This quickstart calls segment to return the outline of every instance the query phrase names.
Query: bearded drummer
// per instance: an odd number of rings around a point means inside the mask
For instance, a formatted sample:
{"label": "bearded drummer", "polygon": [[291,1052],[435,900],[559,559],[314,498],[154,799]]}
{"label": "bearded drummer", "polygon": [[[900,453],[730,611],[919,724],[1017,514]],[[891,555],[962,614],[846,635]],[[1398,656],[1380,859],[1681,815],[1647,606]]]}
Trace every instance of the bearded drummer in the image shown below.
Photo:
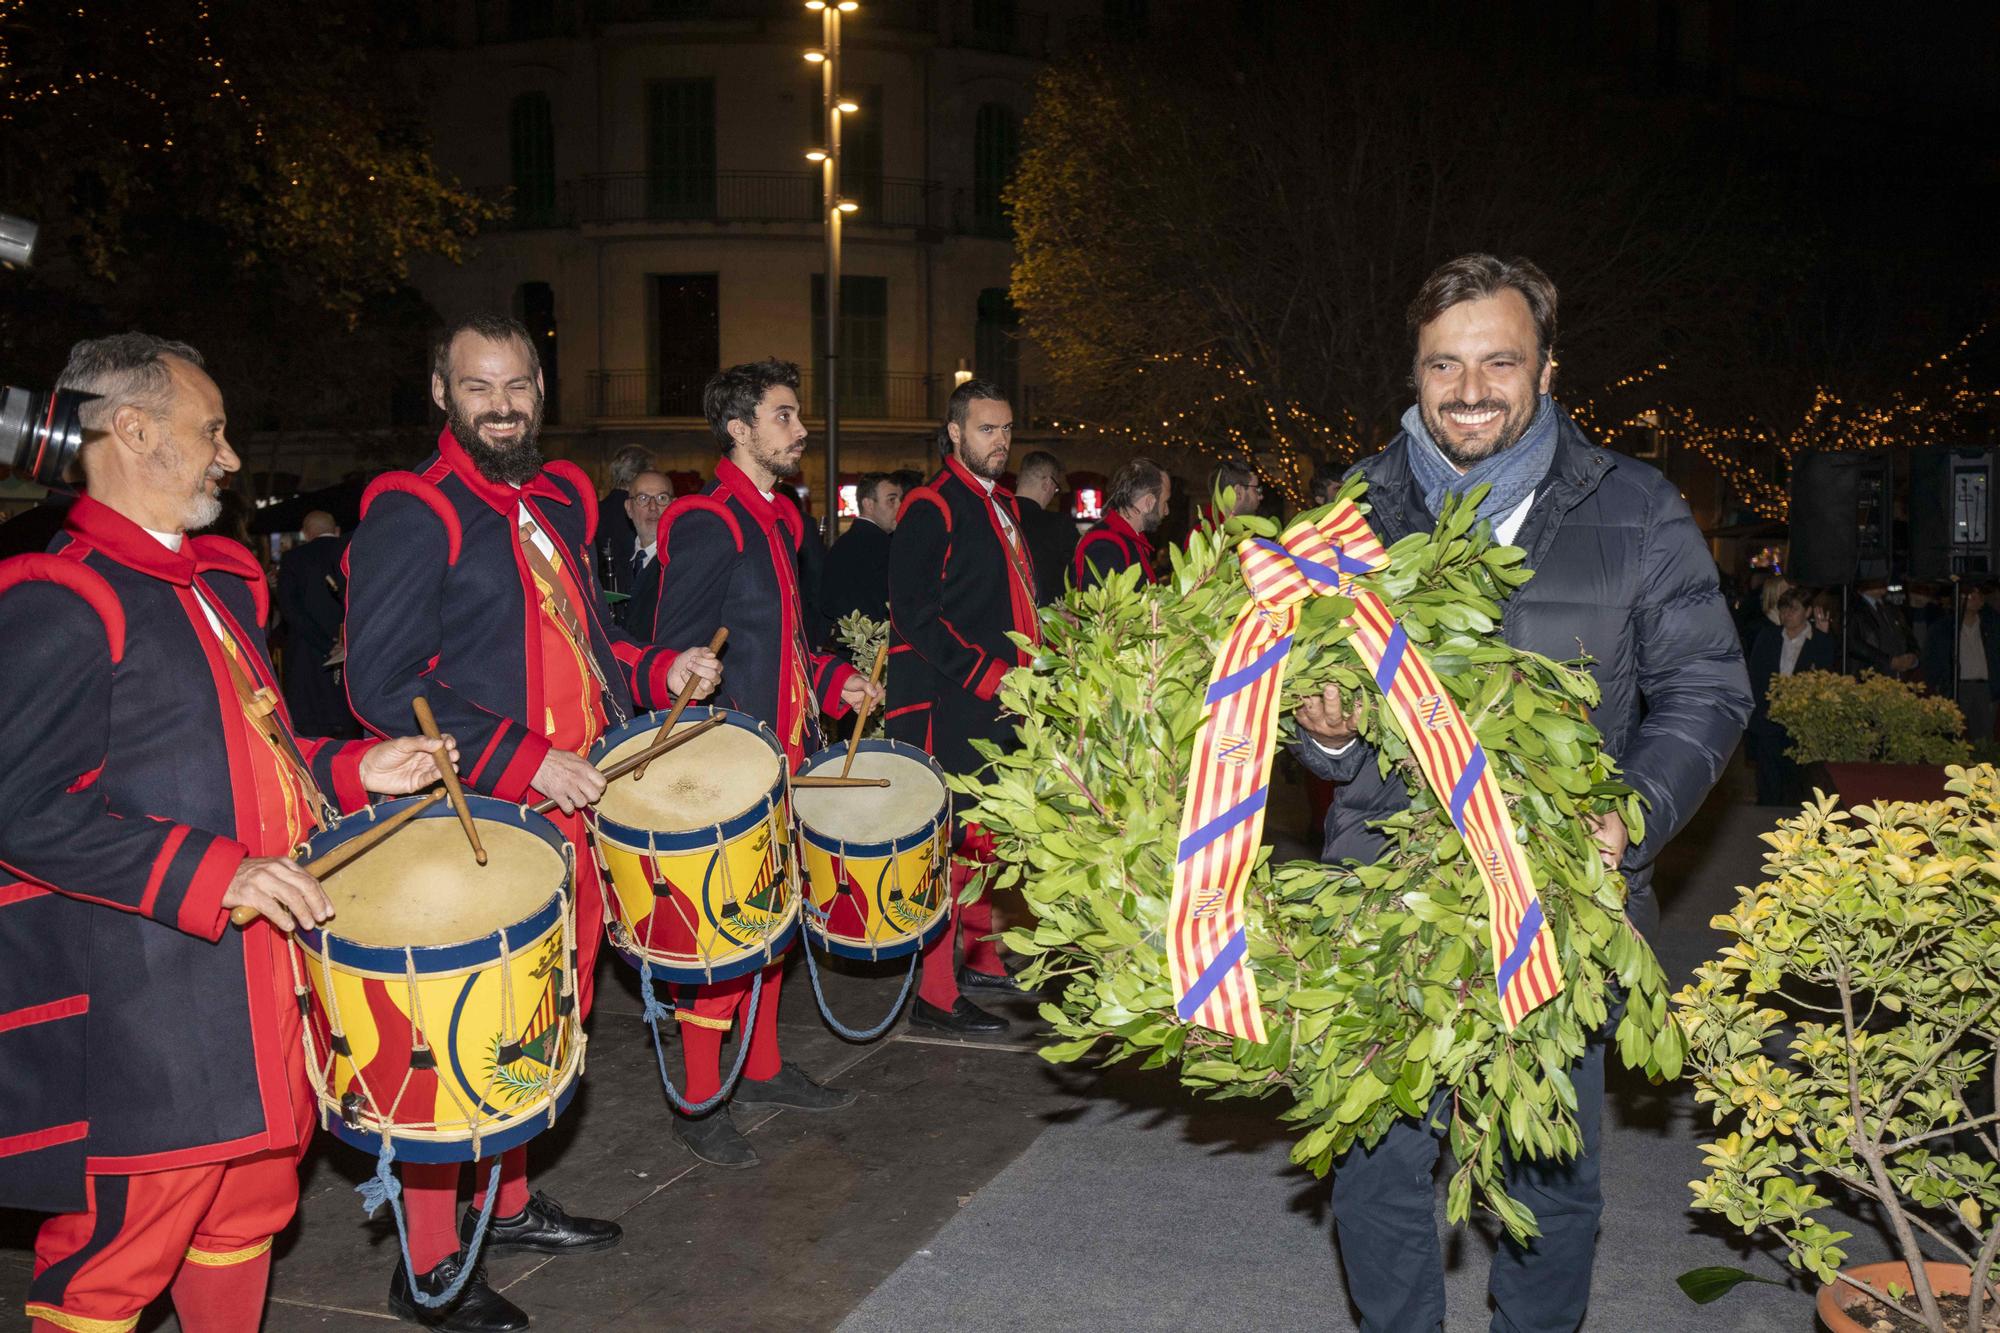
{"label": "bearded drummer", "polygon": [[[820,712],[840,717],[882,691],[838,659],[808,648],[797,571],[804,524],[797,507],[774,492],[783,479],[798,474],[808,432],[800,416],[798,368],[793,363],[767,360],[723,369],[704,386],[704,412],[722,453],[713,483],[675,504],[660,521],[657,548],[663,579],[651,641],[668,649],[708,643],[716,629],[727,626],[728,679],[716,699],[771,726],[792,769],[821,747]],[[783,960],[766,965],[742,1076],[731,1100],[742,1107],[829,1111],[852,1104],[854,1092],[824,1088],[779,1056],[777,1024]],[[728,1032],[748,1001],[754,978],[747,976],[715,984],[677,987],[676,1017],[680,1023],[688,1100],[699,1105],[720,1091],[720,1053]],[[760,1159],[734,1125],[726,1103],[697,1118],[676,1114],[675,1135],[698,1159],[721,1167],[750,1168]]]}
{"label": "bearded drummer", "polygon": [[[543,460],[538,444],[545,394],[538,355],[524,327],[511,319],[482,315],[448,328],[433,349],[432,396],[448,418],[435,452],[416,472],[387,474],[370,485],[349,554],[346,676],[351,707],[377,733],[400,727],[420,692],[463,748],[465,785],[508,802],[556,801],[554,818],[575,849],[580,1021],[590,1010],[594,964],[603,933],[602,897],[581,811],[602,796],[606,779],[582,756],[605,730],[691,686],[705,696],[720,677],[719,663],[704,646],[679,653],[636,642],[611,621],[594,564],[598,515],[594,487],[575,463]],[[454,1304],[421,1313],[410,1286],[434,1298],[458,1278],[483,1193],[456,1226],[459,1165],[407,1165],[403,1172],[413,1275],[399,1263],[390,1285],[390,1309],[402,1318],[456,1331],[527,1328],[527,1316],[474,1272]],[[500,1190],[484,1251],[577,1254],[611,1248],[622,1236],[616,1223],[571,1216],[544,1193],[529,1191],[524,1146],[503,1154]]]}
{"label": "bearded drummer", "polygon": [[[185,535],[217,519],[220,481],[241,466],[227,440],[223,397],[192,346],[134,333],[76,344],[58,387],[97,395],[83,410],[85,495],[74,503],[51,550],[0,563],[0,1088],[0,1205],[55,1212],[39,1229],[27,1309],[34,1331],[133,1329],[147,1305],[169,1289],[184,1329],[253,1333],[261,1324],[275,1235],[294,1215],[298,1164],[314,1120],[284,929],[324,922],[332,910],[319,885],[287,856],[337,805],[356,809],[370,792],[406,794],[434,783],[439,741],[339,742],[295,735],[266,650],[267,587],[257,561],[234,541]],[[238,906],[261,915],[241,932],[227,924]]]}

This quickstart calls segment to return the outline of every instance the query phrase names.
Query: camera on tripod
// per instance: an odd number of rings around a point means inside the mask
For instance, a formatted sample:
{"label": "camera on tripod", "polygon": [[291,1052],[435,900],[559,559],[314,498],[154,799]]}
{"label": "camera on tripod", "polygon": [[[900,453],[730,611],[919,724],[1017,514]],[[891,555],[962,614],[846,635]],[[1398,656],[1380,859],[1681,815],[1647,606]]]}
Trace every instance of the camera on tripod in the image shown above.
{"label": "camera on tripod", "polygon": [[[58,390],[44,393],[12,386],[0,387],[0,460],[11,464],[16,474],[50,487],[61,485],[84,441],[80,410],[94,395]],[[38,230],[33,222],[0,212],[0,268],[26,267],[31,263]]]}

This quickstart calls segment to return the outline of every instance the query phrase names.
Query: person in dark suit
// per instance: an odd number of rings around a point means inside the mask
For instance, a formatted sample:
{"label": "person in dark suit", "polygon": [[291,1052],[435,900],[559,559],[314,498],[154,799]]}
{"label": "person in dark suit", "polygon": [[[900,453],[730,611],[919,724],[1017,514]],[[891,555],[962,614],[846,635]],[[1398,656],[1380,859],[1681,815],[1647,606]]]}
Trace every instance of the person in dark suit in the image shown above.
{"label": "person in dark suit", "polygon": [[1996,676],[2000,676],[2000,614],[1987,604],[1986,589],[1968,585],[1961,597],[1956,672],[1949,610],[1933,619],[1924,637],[1922,672],[1931,693],[1955,700],[1965,718],[1965,739],[1975,742],[1991,740],[1994,732]]}
{"label": "person in dark suit", "polygon": [[859,516],[828,553],[820,589],[824,619],[836,628],[841,618],[858,611],[879,622],[888,620],[888,570],[890,539],[903,498],[903,490],[888,473],[866,473],[859,480],[856,493]]}
{"label": "person in dark suit", "polygon": [[1899,678],[1918,666],[1919,659],[1915,649],[1916,641],[1903,610],[1887,600],[1887,582],[1881,578],[1859,583],[1851,606],[1848,639],[1850,671],[1857,676],[1868,670]]}
{"label": "person in dark suit", "polygon": [[656,554],[656,537],[660,518],[675,498],[671,481],[664,473],[648,469],[637,474],[628,485],[628,493],[623,506],[634,533],[631,538],[621,540],[603,569],[609,592],[623,594],[624,599],[612,605],[613,621],[628,628],[652,625],[662,582]]}
{"label": "person in dark suit", "polygon": [[1037,606],[1047,606],[1062,596],[1079,538],[1077,526],[1064,511],[1050,509],[1063,489],[1064,472],[1058,458],[1048,451],[1036,450],[1025,456],[1018,472],[1016,495],[1021,511],[1021,526],[1035,567]]}
{"label": "person in dark suit", "polygon": [[596,538],[599,571],[607,589],[616,590],[612,580],[616,554],[623,551],[629,557],[636,528],[626,507],[632,483],[639,473],[656,469],[650,450],[636,444],[622,447],[613,455],[609,468],[611,487],[599,503],[600,525]]}
{"label": "person in dark suit", "polygon": [[1840,649],[1836,639],[1816,631],[1809,622],[1811,597],[1802,589],[1789,586],[1778,598],[1779,624],[1766,624],[1754,640],[1747,662],[1754,704],[1745,737],[1756,772],[1757,803],[1761,805],[1791,805],[1805,799],[1803,770],[1787,753],[1791,738],[1782,726],[1769,718],[1768,693],[1772,679],[1811,670],[1838,671]]}
{"label": "person in dark suit", "polygon": [[348,707],[338,667],[326,665],[339,641],[344,611],[345,577],[340,568],[347,544],[331,514],[316,510],[303,517],[301,529],[303,540],[282,558],[277,581],[278,609],[288,635],[284,660],[284,694],[295,723],[307,734],[338,738],[357,737],[361,732]]}

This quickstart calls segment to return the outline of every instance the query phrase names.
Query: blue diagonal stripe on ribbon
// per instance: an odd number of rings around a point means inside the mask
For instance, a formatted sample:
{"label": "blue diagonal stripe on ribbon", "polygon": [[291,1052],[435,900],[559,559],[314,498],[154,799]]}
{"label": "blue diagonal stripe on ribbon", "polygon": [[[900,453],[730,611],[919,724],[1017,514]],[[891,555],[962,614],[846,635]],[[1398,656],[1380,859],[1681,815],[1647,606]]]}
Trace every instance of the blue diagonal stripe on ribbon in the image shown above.
{"label": "blue diagonal stripe on ribbon", "polygon": [[1177,857],[1178,862],[1185,862],[1205,847],[1230,831],[1233,827],[1261,811],[1265,806],[1269,789],[1267,783],[1238,804],[1188,835],[1180,845]]}
{"label": "blue diagonal stripe on ribbon", "polygon": [[1253,539],[1254,544],[1272,555],[1288,561],[1303,575],[1329,586],[1338,587],[1343,573],[1352,574],[1364,574],[1372,572],[1374,566],[1345,555],[1344,551],[1335,548],[1336,563],[1332,565],[1301,555],[1278,543],[1267,539]]}
{"label": "blue diagonal stripe on ribbon", "polygon": [[1177,1014],[1182,1021],[1189,1021],[1206,1001],[1224,977],[1247,954],[1247,940],[1244,928],[1238,928],[1177,1003]]}
{"label": "blue diagonal stripe on ribbon", "polygon": [[1448,802],[1448,812],[1453,822],[1463,835],[1466,828],[1464,810],[1477,783],[1486,768],[1486,757],[1481,746],[1475,743],[1466,766],[1455,784]]}
{"label": "blue diagonal stripe on ribbon", "polygon": [[1392,687],[1408,642],[1407,633],[1399,620],[1393,626],[1385,645],[1381,660],[1375,674],[1379,690],[1386,695]]}
{"label": "blue diagonal stripe on ribbon", "polygon": [[1213,683],[1209,688],[1204,700],[1205,704],[1214,704],[1251,684],[1257,679],[1284,661],[1293,641],[1293,636],[1287,635],[1279,639],[1249,664]]}
{"label": "blue diagonal stripe on ribbon", "polygon": [[1521,921],[1518,934],[1511,951],[1500,967],[1498,974],[1498,993],[1504,997],[1514,976],[1525,962],[1543,923],[1543,913],[1538,899],[1532,899]]}

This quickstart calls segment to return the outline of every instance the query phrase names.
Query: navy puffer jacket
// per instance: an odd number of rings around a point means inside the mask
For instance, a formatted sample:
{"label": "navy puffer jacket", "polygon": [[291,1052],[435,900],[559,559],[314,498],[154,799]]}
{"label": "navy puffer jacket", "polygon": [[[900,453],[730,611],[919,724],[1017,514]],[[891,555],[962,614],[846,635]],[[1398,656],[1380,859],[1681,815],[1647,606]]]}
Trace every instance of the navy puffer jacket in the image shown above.
{"label": "navy puffer jacket", "polygon": [[[1652,862],[1700,806],[1737,744],[1753,705],[1744,660],[1708,551],[1685,502],[1670,482],[1650,466],[1594,446],[1564,414],[1554,460],[1515,539],[1536,575],[1506,603],[1501,631],[1508,643],[1561,661],[1587,655],[1603,696],[1592,717],[1627,780],[1646,798],[1646,838],[1629,849],[1623,866],[1631,893],[1628,915],[1643,933],[1659,919],[1651,886]],[[1294,751],[1309,770],[1342,785],[1328,819],[1324,857],[1373,861],[1385,848],[1373,825],[1409,804],[1401,779],[1381,777],[1372,748],[1360,741],[1333,757],[1302,737]],[[1408,466],[1409,436],[1400,434],[1383,452],[1357,465],[1368,480],[1369,523],[1385,546],[1435,525]]]}

